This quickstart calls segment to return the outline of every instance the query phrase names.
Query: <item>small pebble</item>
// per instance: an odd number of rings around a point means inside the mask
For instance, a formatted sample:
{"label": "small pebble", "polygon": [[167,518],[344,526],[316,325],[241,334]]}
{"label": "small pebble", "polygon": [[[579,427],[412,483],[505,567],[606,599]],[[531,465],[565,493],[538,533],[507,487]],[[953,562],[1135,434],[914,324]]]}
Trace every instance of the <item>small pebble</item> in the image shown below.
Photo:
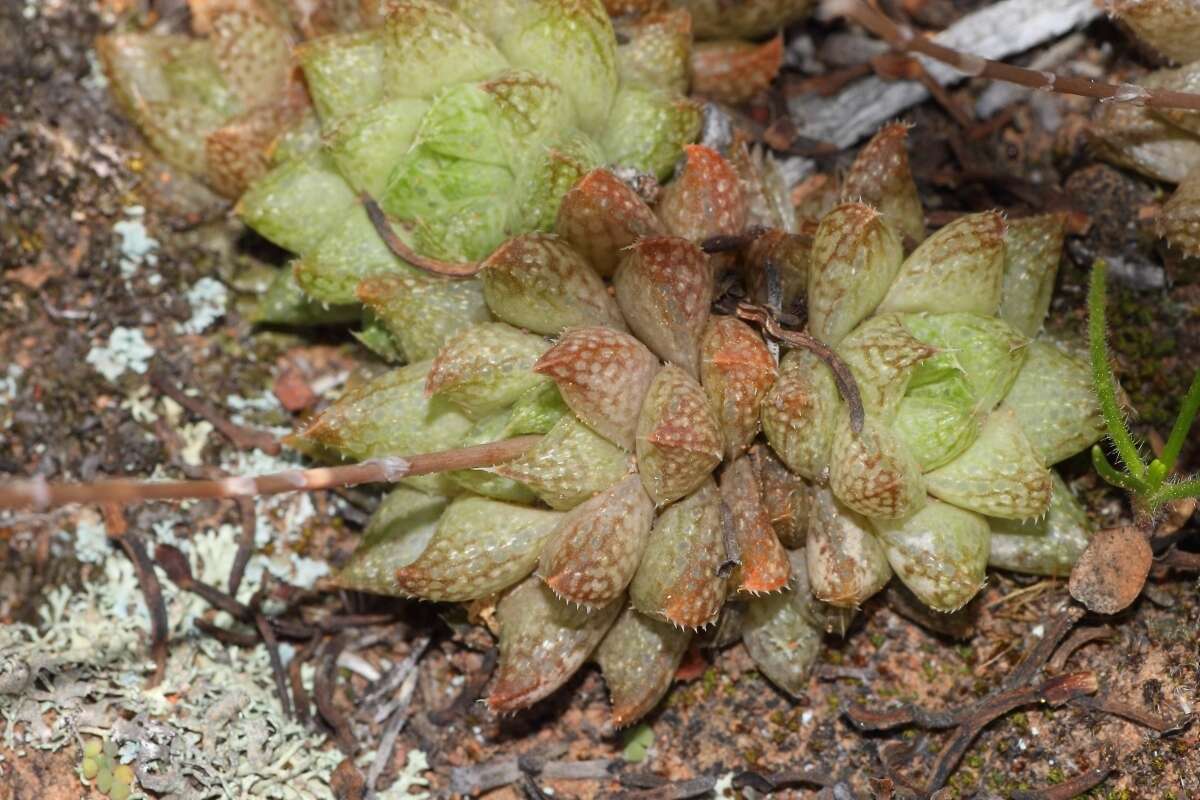
{"label": "small pebble", "polygon": [[88,780],[94,779],[99,771],[100,766],[98,761],[94,758],[90,757],[85,757],[82,762],[82,775]]}

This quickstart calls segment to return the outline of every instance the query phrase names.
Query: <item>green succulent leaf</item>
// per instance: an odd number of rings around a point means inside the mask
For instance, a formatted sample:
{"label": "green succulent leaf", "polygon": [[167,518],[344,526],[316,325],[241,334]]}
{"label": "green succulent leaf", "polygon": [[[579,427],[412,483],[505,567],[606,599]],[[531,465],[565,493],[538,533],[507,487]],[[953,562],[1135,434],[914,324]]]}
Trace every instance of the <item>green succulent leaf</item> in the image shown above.
{"label": "green succulent leaf", "polygon": [[517,5],[508,26],[496,37],[499,48],[513,65],[547,75],[564,76],[563,86],[573,103],[584,130],[590,132],[603,131],[617,88],[616,41],[611,22],[601,0],[531,0]]}
{"label": "green succulent leaf", "polygon": [[684,11],[672,10],[618,22],[617,31],[621,39],[616,52],[621,86],[664,90],[681,95],[687,93],[689,78],[689,63],[692,46],[691,17]]}
{"label": "green succulent leaf", "polygon": [[807,350],[790,350],[782,359],[778,378],[764,398],[760,412],[763,431],[773,450],[788,468],[811,481],[827,480],[832,436],[842,404],[831,371],[817,356]]}
{"label": "green succulent leaf", "polygon": [[1044,215],[1009,221],[1005,235],[1005,247],[1006,255],[999,313],[1002,318],[1027,337],[1036,337],[1040,332],[1049,309],[1062,252],[1066,229],[1066,218],[1062,213]]}
{"label": "green succulent leaf", "polygon": [[564,415],[571,412],[555,384],[546,383],[534,386],[526,390],[514,403],[506,431],[506,435],[512,437],[523,435],[549,433]]}
{"label": "green succulent leaf", "polygon": [[726,595],[726,579],[719,575],[718,568],[725,558],[722,528],[720,493],[709,477],[695,492],[665,508],[655,522],[641,563],[630,587],[631,604],[640,612],[684,628],[700,628],[716,620]]}
{"label": "green succulent leaf", "polygon": [[621,480],[634,468],[630,455],[580,422],[573,414],[565,414],[542,440],[519,458],[496,467],[496,472],[519,481],[530,487],[541,499],[553,508],[561,510],[571,509]]}
{"label": "green succulent leaf", "polygon": [[656,176],[659,180],[665,180],[671,173],[683,147],[697,138],[701,129],[702,115],[699,107],[690,100],[658,90],[649,90],[624,87],[616,94],[608,124],[598,136],[610,162]]}
{"label": "green succulent leaf", "polygon": [[766,677],[794,698],[806,694],[810,674],[820,652],[824,630],[816,620],[824,617],[823,604],[814,598],[809,585],[805,552],[804,548],[791,552],[792,576],[790,585],[783,592],[749,600],[747,604],[743,639],[748,653]]}
{"label": "green succulent leaf", "polygon": [[936,348],[914,336],[904,324],[900,314],[884,314],[868,318],[845,337],[837,347],[837,352],[851,369],[858,385],[864,408],[884,420],[892,419],[915,371],[925,362],[936,354]]}
{"label": "green succulent leaf", "polygon": [[378,593],[418,597],[438,601],[460,601],[489,596],[523,579],[536,565],[538,553],[561,515],[556,512],[534,509],[473,496],[463,496],[453,501],[433,524],[432,513],[447,502],[443,497],[426,501],[407,495],[387,505],[388,524],[372,532],[339,575],[339,583],[347,587]]}
{"label": "green succulent leaf", "polygon": [[483,323],[462,330],[447,342],[433,362],[426,388],[431,396],[445,399],[456,405],[474,419],[480,419],[509,406],[531,387],[549,383],[549,379],[534,372],[533,366],[550,345],[542,337],[524,332],[503,323]]}
{"label": "green succulent leaf", "polygon": [[815,233],[809,262],[808,293],[809,329],[821,341],[834,347],[879,305],[901,266],[903,251],[901,241],[875,209],[860,203],[845,203],[836,207],[823,216]]}
{"label": "green succulent leaf", "polygon": [[306,84],[323,125],[329,125],[356,112],[365,110],[385,99],[386,89],[383,67],[386,58],[383,32],[380,28],[316,38],[298,48],[297,55],[303,70]]}
{"label": "green succulent leaf", "polygon": [[397,567],[415,561],[427,547],[437,528],[439,518],[450,502],[450,498],[430,494],[404,486],[398,486],[387,495],[371,517],[358,548],[337,576],[339,585],[356,590],[387,594],[403,594],[394,574]]}
{"label": "green succulent leaf", "polygon": [[565,241],[551,234],[526,234],[507,241],[488,257],[480,272],[485,297],[492,313],[510,324],[541,334],[555,335],[570,327],[602,325],[624,330],[625,325],[615,300],[610,296],[602,279]]}
{"label": "green succulent leaf", "polygon": [[[536,501],[536,495],[527,487],[520,483],[496,474],[490,470],[474,469],[470,470],[459,470],[448,473],[449,478],[464,489],[482,496],[511,503],[531,504]],[[465,447],[486,444],[508,438],[507,432],[511,422],[512,410],[505,410],[476,422],[460,445]]]}
{"label": "green succulent leaf", "polygon": [[992,410],[1007,394],[1026,359],[1029,341],[1024,335],[999,318],[982,316],[971,313],[954,313],[938,314],[925,313],[902,315],[903,324],[917,338],[952,356],[959,366],[976,400],[976,412],[985,414]]}
{"label": "green succulent leaf", "polygon": [[861,433],[855,433],[850,424],[848,413],[842,412],[833,436],[829,486],[838,499],[852,510],[867,517],[893,519],[909,517],[926,503],[925,486],[918,463],[897,436],[875,416],[867,414]]}
{"label": "green succulent leaf", "polygon": [[428,101],[409,98],[397,98],[382,102],[346,117],[336,124],[324,139],[327,151],[348,183],[357,191],[365,191],[374,196],[379,196],[386,188],[393,169],[414,141],[420,121],[429,108]]}
{"label": "green succulent leaf", "polygon": [[879,312],[950,312],[959,311],[985,315],[995,314],[1000,303],[1005,259],[1004,237],[1005,222],[998,212],[983,212],[962,217],[945,226],[921,243],[905,261],[879,307]]}
{"label": "green succulent leaf", "polygon": [[1050,472],[1046,468],[1023,431],[1012,410],[1002,409],[994,412],[984,421],[977,439],[963,454],[949,463],[925,475],[928,491],[937,498],[966,509],[990,516],[1021,520],[1038,516],[1045,512],[1050,502],[1051,486]]}
{"label": "green succulent leaf", "polygon": [[920,600],[934,610],[944,613],[954,612],[971,600],[983,585],[988,562],[990,529],[987,521],[983,516],[934,499],[911,517],[899,520],[872,519],[872,524],[880,539],[893,571]]}
{"label": "green succulent leaf", "polygon": [[147,34],[124,34],[104,37],[97,41],[97,51],[119,101],[137,123],[154,148],[169,161],[194,174],[203,174],[206,165],[205,140],[212,133],[246,109],[222,73],[216,52],[210,41],[178,36]]}
{"label": "green succulent leaf", "polygon": [[885,586],[893,575],[885,553],[866,518],[841,504],[829,489],[820,487],[813,490],[809,525],[805,547],[808,578],[814,597],[839,608],[856,608]]}
{"label": "green succulent leaf", "polygon": [[636,474],[631,474],[607,490],[582,503],[566,513],[541,553],[538,574],[559,598],[591,608],[603,606],[623,596],[641,560],[653,522],[654,506]]}
{"label": "green succulent leaf", "polygon": [[399,343],[388,330],[371,311],[367,310],[362,316],[363,328],[358,331],[353,331],[352,335],[370,351],[384,360],[391,363],[402,363],[406,360],[405,355]]}
{"label": "green succulent leaf", "polygon": [[900,401],[891,426],[894,433],[907,448],[924,472],[940,467],[956,458],[974,442],[979,430],[979,419],[976,410],[978,404],[962,370],[951,355],[942,353],[918,366],[905,395]]}
{"label": "green succulent leaf", "polygon": [[380,31],[383,49],[379,75],[385,93],[391,96],[429,98],[445,86],[484,79],[504,69],[507,65],[504,57],[490,40],[445,6],[431,0],[409,0],[391,3],[388,15]]}
{"label": "green succulent leaf", "polygon": [[497,606],[496,619],[500,626],[497,677],[487,701],[493,712],[506,712],[529,706],[562,686],[583,664],[596,648],[617,617],[624,603],[623,598],[602,609],[586,610],[560,600],[538,579],[530,578],[520,584],[505,596]]}
{"label": "green succulent leaf", "polygon": [[327,232],[323,239],[310,251],[304,255],[296,267],[297,280],[306,293],[318,301],[333,304],[355,303],[357,286],[365,278],[388,274],[417,275],[416,270],[393,255],[381,238],[377,235],[364,207],[355,203]]}
{"label": "green succulent leaf", "polygon": [[1093,532],[1085,510],[1058,474],[1051,470],[1052,492],[1049,507],[1044,517],[1022,522],[1013,520],[989,518],[991,529],[989,566],[1023,573],[1060,577],[1068,575],[1077,560],[1086,548]]}
{"label": "green succulent leaf", "polygon": [[313,300],[305,293],[295,278],[294,265],[290,264],[276,271],[275,276],[259,298],[253,317],[254,323],[303,326],[334,325],[355,322],[360,318],[362,310],[354,305],[327,305]]}
{"label": "green succulent leaf", "polygon": [[[506,166],[475,162],[444,155],[418,142],[393,170],[381,203],[388,214],[402,221],[397,233],[411,237],[410,245],[425,255],[451,260],[482,260],[500,244],[513,229],[514,202],[514,177]],[[374,240],[379,240],[373,229],[369,232]]]}
{"label": "green succulent leaf", "polygon": [[283,129],[271,144],[269,155],[270,163],[272,167],[297,159],[304,158],[320,149],[323,143],[320,121],[312,108],[308,108],[301,115],[299,119]]}
{"label": "green succulent leaf", "polygon": [[535,231],[552,231],[564,197],[587,173],[603,164],[605,160],[603,152],[598,144],[586,135],[573,129],[568,129],[544,146],[532,148],[516,170],[519,223],[522,230]]}
{"label": "green succulent leaf", "polygon": [[433,358],[450,339],[467,328],[491,320],[479,280],[449,280],[407,273],[369,277],[359,282],[356,288],[357,298],[366,305],[399,343],[401,348],[409,359],[415,361]]}
{"label": "green succulent leaf", "polygon": [[[645,715],[660,701],[672,684],[677,669],[692,638],[691,632],[679,629],[667,623],[643,615],[627,605],[596,651],[596,660],[600,665],[611,699],[613,723],[618,726],[626,726]],[[640,759],[626,757],[631,761]]]}
{"label": "green succulent leaf", "polygon": [[243,221],[261,235],[282,248],[304,255],[315,250],[328,231],[338,225],[357,203],[353,190],[337,171],[332,160],[322,153],[312,153],[300,159],[280,164],[255,183],[243,196],[236,207],[236,212]]}
{"label": "green succulent leaf", "polygon": [[[288,444],[315,456],[330,451],[344,458],[359,461],[380,456],[400,456],[444,450],[458,445],[471,428],[471,422],[449,403],[439,398],[425,396],[425,383],[431,362],[421,362],[390,371],[347,392],[308,426],[291,437]],[[458,492],[455,486],[440,475],[406,478],[402,482],[433,493],[452,495]]]}
{"label": "green succulent leaf", "polygon": [[1087,363],[1069,354],[1051,342],[1043,339],[1033,342],[1028,349],[1028,356],[1000,408],[1012,411],[1044,465],[1051,465],[1082,451],[1100,439],[1107,430],[1093,386],[1090,368]]}

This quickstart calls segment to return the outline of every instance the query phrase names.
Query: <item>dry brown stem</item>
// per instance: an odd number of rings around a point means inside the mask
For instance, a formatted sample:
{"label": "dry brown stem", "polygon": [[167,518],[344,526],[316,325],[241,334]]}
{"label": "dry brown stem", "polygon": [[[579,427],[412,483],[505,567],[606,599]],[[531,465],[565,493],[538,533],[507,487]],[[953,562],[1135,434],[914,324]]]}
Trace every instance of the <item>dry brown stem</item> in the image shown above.
{"label": "dry brown stem", "polygon": [[342,466],[291,470],[255,477],[243,476],[214,479],[155,482],[124,479],[116,479],[84,484],[50,484],[42,477],[0,485],[0,508],[28,508],[43,510],[73,503],[107,503],[120,505],[154,500],[215,499],[262,496],[298,491],[311,491],[371,483],[393,483],[403,478],[445,471],[493,466],[521,455],[540,440],[540,436],[530,435],[487,444],[405,457],[390,456]]}
{"label": "dry brown stem", "polygon": [[898,24],[862,0],[827,0],[824,10],[827,15],[844,17],[860,25],[888,43],[897,51],[920,54],[951,66],[967,75],[1014,83],[1034,89],[1090,97],[1103,101],[1126,102],[1157,108],[1200,110],[1200,95],[1170,90],[1152,89],[1134,84],[1113,84],[1090,79],[1028,69],[986,59],[941,45],[927,39],[907,25]]}

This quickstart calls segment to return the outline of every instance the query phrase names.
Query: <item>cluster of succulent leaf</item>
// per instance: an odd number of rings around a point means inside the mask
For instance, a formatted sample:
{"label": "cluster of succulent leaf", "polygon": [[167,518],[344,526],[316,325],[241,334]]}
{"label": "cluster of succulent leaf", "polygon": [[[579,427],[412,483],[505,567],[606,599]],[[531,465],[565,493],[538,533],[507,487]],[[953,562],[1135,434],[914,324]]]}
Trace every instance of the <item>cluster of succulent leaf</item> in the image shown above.
{"label": "cluster of succulent leaf", "polygon": [[[1164,206],[1157,222],[1158,233],[1189,258],[1200,256],[1200,111],[1181,109],[1154,109],[1133,103],[1108,103],[1099,108],[1093,137],[1096,151],[1101,157],[1154,179],[1179,185]],[[1180,66],[1152,71],[1137,83],[1148,88],[1196,93],[1200,90],[1200,6],[1189,0],[1118,0],[1112,10],[1143,43]]]}
{"label": "cluster of succulent leaf", "polygon": [[[1087,364],[1041,335],[1060,254],[1064,221],[1055,215],[1008,223],[996,212],[967,215],[924,240],[923,213],[907,166],[903,126],[892,126],[866,147],[844,190],[875,203],[841,202],[822,215],[811,237],[787,232],[801,221],[780,217],[768,165],[736,147],[731,159],[693,145],[654,209],[607,170],[592,171],[564,196],[554,235],[532,233],[512,238],[485,259],[477,279],[490,321],[464,325],[426,360],[389,372],[348,392],[293,440],[295,447],[357,459],[444,449],[533,433],[544,436],[529,452],[499,467],[408,479],[388,497],[340,580],[346,587],[446,601],[497,600],[501,666],[489,703],[499,711],[526,706],[559,687],[589,657],[600,663],[612,695],[615,721],[627,724],[657,703],[696,630],[723,643],[741,638],[766,675],[790,692],[801,693],[825,631],[845,627],[853,610],[897,575],[925,605],[946,613],[965,605],[982,587],[987,565],[1043,574],[1065,574],[1088,542],[1089,530],[1081,508],[1048,466],[1091,445],[1103,431]],[[756,293],[765,261],[778,270],[786,305],[805,299],[811,333],[832,346],[854,374],[866,410],[863,429],[857,433],[827,365],[806,349],[788,350],[778,364],[760,333],[733,316],[710,313],[717,274],[736,267]],[[773,227],[737,258],[706,255],[697,242],[743,230],[749,223]]]}
{"label": "cluster of succulent leaf", "polygon": [[[1061,218],[1007,221],[994,212],[968,215],[928,237],[899,126],[889,127],[866,147],[841,190],[846,199],[811,220],[798,217],[772,162],[737,142],[726,156],[696,144],[700,110],[686,97],[692,38],[679,11],[620,19],[621,45],[599,0],[510,0],[489,4],[390,2],[359,14],[356,28],[309,39],[295,53],[315,109],[279,136],[237,209],[248,225],[298,256],[265,297],[264,320],[292,322],[345,320],[366,306],[365,344],[407,364],[351,388],[291,442],[315,457],[356,460],[450,449],[534,433],[543,436],[527,453],[501,466],[409,478],[387,496],[340,579],[346,587],[444,601],[494,601],[502,656],[489,704],[502,712],[527,706],[558,688],[589,658],[601,664],[618,724],[630,723],[657,704],[697,631],[718,645],[741,639],[764,673],[787,691],[801,693],[825,631],[844,630],[855,608],[897,575],[924,603],[942,612],[960,608],[982,587],[986,566],[1064,575],[1088,540],[1084,513],[1050,465],[1092,444],[1103,429],[1085,364],[1041,334],[1064,236]],[[153,115],[152,99],[205,105],[240,82],[224,52],[244,53],[249,42],[221,45],[220,32],[244,29],[212,23],[201,68],[177,56],[195,45],[122,42],[107,59],[135,114]],[[809,329],[849,366],[864,402],[864,425],[858,430],[825,362],[803,348],[783,354],[744,321],[710,311],[727,274],[740,275],[743,295],[777,310],[807,307]],[[423,256],[481,266],[471,278],[450,281],[407,265],[381,240],[357,196],[375,196],[406,245]],[[211,158],[211,138],[250,103],[232,101],[202,126],[174,124],[165,138]],[[742,3],[755,12],[726,32],[758,36],[805,9],[803,3]],[[739,252],[707,255],[700,242],[767,228]],[[698,30],[719,31],[725,3],[689,2]],[[665,182],[650,205],[639,191],[648,175]],[[611,12],[642,11],[642,3],[609,2]]]}
{"label": "cluster of succulent leaf", "polygon": [[[264,296],[260,314],[265,323],[341,322],[358,317],[362,277],[383,274],[421,277],[382,245],[359,201],[360,192],[371,194],[400,226],[400,236],[423,255],[454,259],[481,259],[511,235],[552,228],[561,195],[588,170],[605,164],[665,178],[685,145],[697,137],[701,122],[700,106],[684,97],[690,84],[710,97],[736,102],[765,87],[783,62],[780,36],[760,45],[729,37],[761,36],[806,13],[809,0],[755,0],[728,14],[713,0],[609,2],[598,0],[318,0],[189,0],[195,36],[131,33],[101,37],[97,48],[119,98],[160,155],[238,201],[237,212],[255,231],[298,256]],[[436,295],[441,303],[463,306],[464,317],[480,315],[476,291],[443,291],[427,282],[405,290]],[[363,341],[384,354],[415,360],[369,313]],[[693,46],[693,22],[700,36],[719,39]]]}

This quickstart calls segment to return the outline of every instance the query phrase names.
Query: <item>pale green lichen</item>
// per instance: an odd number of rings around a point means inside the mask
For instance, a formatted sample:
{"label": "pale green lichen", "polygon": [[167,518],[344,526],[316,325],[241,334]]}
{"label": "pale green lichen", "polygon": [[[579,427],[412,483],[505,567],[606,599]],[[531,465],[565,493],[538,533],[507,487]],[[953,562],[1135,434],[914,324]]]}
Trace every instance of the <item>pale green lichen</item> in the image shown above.
{"label": "pale green lichen", "polygon": [[111,553],[108,538],[103,522],[95,512],[88,510],[82,514],[76,525],[74,534],[75,554],[80,561],[98,564],[103,563]]}
{"label": "pale green lichen", "polygon": [[20,366],[14,363],[9,363],[0,373],[0,430],[8,430],[12,425],[14,420],[15,404],[24,371]]}
{"label": "pale green lichen", "polygon": [[112,230],[121,239],[119,268],[122,277],[128,279],[137,274],[143,265],[154,266],[157,262],[158,241],[149,235],[142,221],[146,210],[140,206],[129,206],[125,211],[127,218],[115,223]]}
{"label": "pale green lichen", "polygon": [[141,329],[118,326],[113,329],[105,346],[93,347],[85,357],[86,361],[110,382],[115,382],[127,371],[143,374],[147,371],[150,360],[155,353],[154,348],[147,343]]}
{"label": "pale green lichen", "polygon": [[186,292],[185,297],[192,310],[192,317],[181,325],[181,330],[188,334],[198,334],[203,332],[224,315],[228,299],[228,289],[219,281],[210,277],[202,277]]}
{"label": "pale green lichen", "polygon": [[[153,668],[146,651],[148,617],[133,566],[117,549],[98,541],[87,552],[98,569],[78,592],[64,585],[47,592],[38,625],[15,624],[0,626],[0,725],[5,746],[19,754],[30,749],[57,750],[75,743],[84,734],[100,736],[117,745],[119,762],[133,766],[137,778],[132,797],[144,797],[143,789],[157,796],[199,798],[333,798],[328,779],[342,756],[317,735],[285,716],[275,693],[266,649],[228,648],[195,632],[194,621],[208,606],[193,595],[177,592],[162,574],[170,640],[169,656],[163,682],[151,690],[143,687]],[[229,524],[185,538],[175,536],[172,519],[153,526],[154,536],[185,549],[197,578],[218,584],[228,575],[240,530]],[[104,533],[98,519],[85,519],[77,524],[76,545],[88,542]],[[424,756],[411,756],[402,781],[405,787],[419,785]],[[255,557],[240,595],[253,592],[253,568],[274,570],[287,561],[269,561]],[[298,558],[289,564],[287,578],[304,584],[308,560]],[[301,671],[306,682],[312,682],[312,669]]]}

